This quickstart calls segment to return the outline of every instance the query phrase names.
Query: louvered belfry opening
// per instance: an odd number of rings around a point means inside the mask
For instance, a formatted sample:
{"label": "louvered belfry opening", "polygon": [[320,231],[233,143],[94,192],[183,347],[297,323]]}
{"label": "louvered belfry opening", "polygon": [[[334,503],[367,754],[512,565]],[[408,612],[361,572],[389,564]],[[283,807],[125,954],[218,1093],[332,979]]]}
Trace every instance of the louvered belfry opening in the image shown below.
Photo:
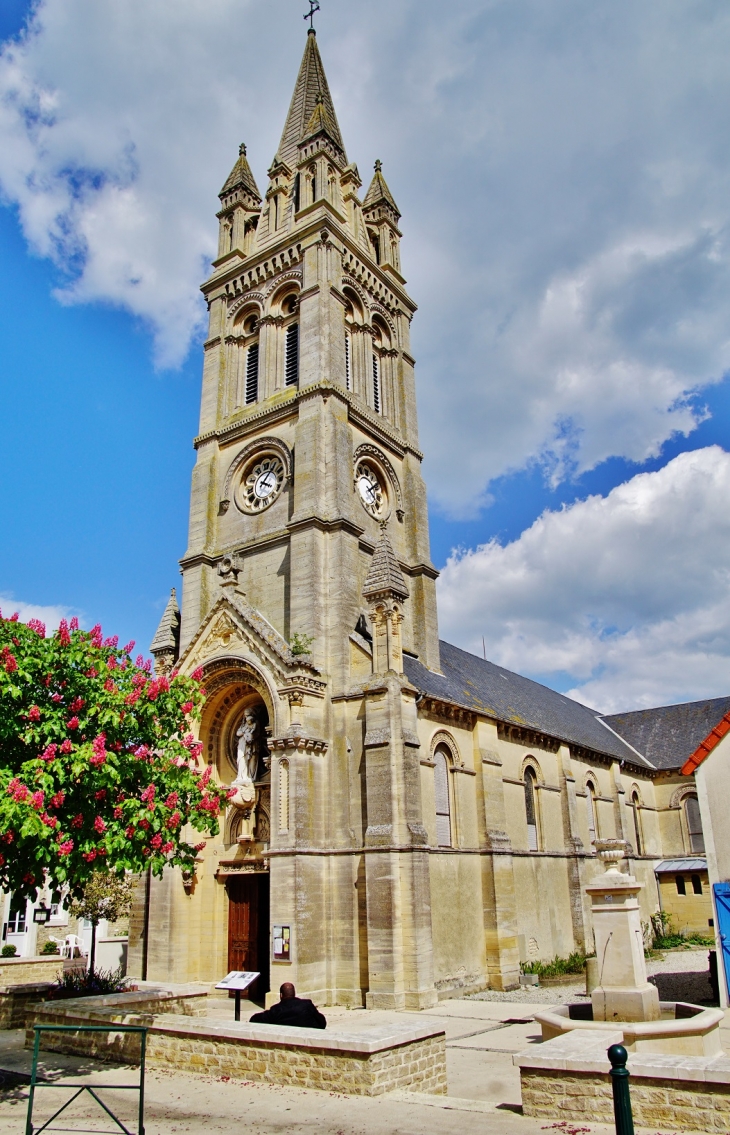
{"label": "louvered belfry opening", "polygon": [[434,774],[436,812],[436,828],[437,842],[439,846],[452,846],[450,797],[448,775],[448,759],[441,748],[437,748],[434,757]]}
{"label": "louvered belfry opening", "polygon": [[299,376],[299,327],[298,323],[291,323],[286,330],[285,365],[285,382],[286,386],[294,386],[298,384]]}
{"label": "louvered belfry opening", "polygon": [[380,369],[380,361],[377,355],[373,354],[372,358],[373,364],[373,407],[376,413],[381,413]]}
{"label": "louvered belfry opening", "polygon": [[259,344],[255,343],[248,348],[246,360],[246,376],[245,399],[246,405],[254,403],[258,400],[259,358]]}
{"label": "louvered belfry opening", "polygon": [[346,389],[351,392],[352,389],[351,353],[351,338],[349,332],[346,332],[345,337],[345,367]]}

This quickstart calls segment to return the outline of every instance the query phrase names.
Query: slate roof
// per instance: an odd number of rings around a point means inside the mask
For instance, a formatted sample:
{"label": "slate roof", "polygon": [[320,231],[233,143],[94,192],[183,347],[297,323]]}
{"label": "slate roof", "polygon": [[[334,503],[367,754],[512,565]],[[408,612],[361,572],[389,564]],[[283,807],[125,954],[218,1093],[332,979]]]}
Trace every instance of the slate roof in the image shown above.
{"label": "slate roof", "polygon": [[730,697],[720,698],[605,716],[606,723],[643,754],[656,768],[668,770],[679,769],[695,751],[730,710]]}
{"label": "slate roof", "polygon": [[442,641],[440,645],[442,675],[431,672],[414,658],[406,656],[404,660],[406,676],[422,693],[461,705],[499,720],[539,731],[553,738],[589,749],[606,756],[619,759],[640,767],[652,766],[603,725],[597,712],[540,684]]}
{"label": "slate roof", "polygon": [[298,161],[298,145],[307,135],[307,130],[320,97],[322,101],[327,131],[344,155],[344,145],[314,31],[309,31],[300,69],[278,151],[279,158],[293,169]]}

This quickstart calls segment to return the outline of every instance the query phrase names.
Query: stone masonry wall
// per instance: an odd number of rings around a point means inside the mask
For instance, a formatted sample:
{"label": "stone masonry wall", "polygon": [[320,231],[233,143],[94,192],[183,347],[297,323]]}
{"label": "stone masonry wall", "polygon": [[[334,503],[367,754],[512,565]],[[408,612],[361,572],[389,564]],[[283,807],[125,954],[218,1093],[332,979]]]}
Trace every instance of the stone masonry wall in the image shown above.
{"label": "stone masonry wall", "polygon": [[445,1038],[441,1036],[403,1045],[370,1055],[363,1055],[342,1051],[272,1046],[252,1041],[231,1042],[212,1037],[205,1040],[198,1037],[155,1032],[149,1036],[147,1053],[150,1066],[258,1081],[331,1091],[342,1091],[355,1095],[373,1096],[397,1089],[439,1094],[446,1093]]}
{"label": "stone masonry wall", "polygon": [[[667,1128],[680,1131],[725,1132],[730,1129],[730,1089],[727,1085],[685,1081],[680,1083],[632,1076],[630,1082],[631,1099],[634,1123],[638,1126]],[[613,1097],[609,1076],[587,1073],[523,1071],[521,1077],[523,1109],[524,1115],[539,1118],[613,1123]]]}

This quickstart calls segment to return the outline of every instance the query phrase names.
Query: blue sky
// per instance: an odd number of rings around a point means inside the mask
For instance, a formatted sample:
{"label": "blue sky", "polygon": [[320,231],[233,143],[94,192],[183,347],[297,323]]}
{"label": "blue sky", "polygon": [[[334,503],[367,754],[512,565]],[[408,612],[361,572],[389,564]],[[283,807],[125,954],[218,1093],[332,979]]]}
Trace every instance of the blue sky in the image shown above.
{"label": "blue sky", "polygon": [[[446,637],[512,667],[607,710],[727,693],[730,617],[729,444],[730,160],[727,156],[730,17],[720,0],[693,5],[564,0],[458,0],[447,11],[435,0],[375,0],[369,11],[344,0],[322,5],[318,33],[348,151],[364,177],[378,156],[403,214],[405,272],[420,309],[413,326],[434,561],[441,569],[441,628]],[[302,4],[291,0],[219,0],[204,11],[195,0],[170,4],[130,0],[122,11],[87,0],[40,0],[27,38],[28,3],[6,0],[0,8],[0,389],[4,422],[1,502],[0,595],[28,610],[71,611],[147,648],[185,549],[189,484],[198,411],[203,313],[197,289],[215,241],[217,193],[244,137],[260,188],[278,139],[303,44]]]}

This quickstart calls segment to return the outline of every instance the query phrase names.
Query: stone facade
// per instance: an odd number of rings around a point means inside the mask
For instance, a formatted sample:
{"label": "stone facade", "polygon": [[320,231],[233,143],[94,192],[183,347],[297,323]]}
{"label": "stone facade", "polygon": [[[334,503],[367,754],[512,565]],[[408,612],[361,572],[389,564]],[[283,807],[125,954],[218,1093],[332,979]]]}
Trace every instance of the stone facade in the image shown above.
{"label": "stone facade", "polygon": [[658,905],[653,868],[662,857],[687,853],[675,772],[660,772],[587,708],[439,642],[434,569],[430,558],[426,492],[421,470],[410,324],[416,310],[400,268],[400,214],[379,165],[362,201],[358,171],[346,154],[313,31],[309,34],[292,104],[263,198],[243,147],[221,194],[219,255],[203,288],[210,314],[203,378],[181,609],[172,596],[153,647],[159,669],[203,670],[207,699],[200,728],[205,758],[220,782],[233,783],[243,714],[254,712],[260,749],[254,781],[201,853],[194,877],[142,880],[130,928],[129,973],[155,980],[216,982],[231,968],[261,970],[260,994],[286,980],[320,1003],[418,1010],[451,993],[516,985],[520,962],[593,946],[584,886],[601,870],[590,845],[597,836],[627,838],[635,846],[629,868],[644,884],[641,916],[646,922]]}

